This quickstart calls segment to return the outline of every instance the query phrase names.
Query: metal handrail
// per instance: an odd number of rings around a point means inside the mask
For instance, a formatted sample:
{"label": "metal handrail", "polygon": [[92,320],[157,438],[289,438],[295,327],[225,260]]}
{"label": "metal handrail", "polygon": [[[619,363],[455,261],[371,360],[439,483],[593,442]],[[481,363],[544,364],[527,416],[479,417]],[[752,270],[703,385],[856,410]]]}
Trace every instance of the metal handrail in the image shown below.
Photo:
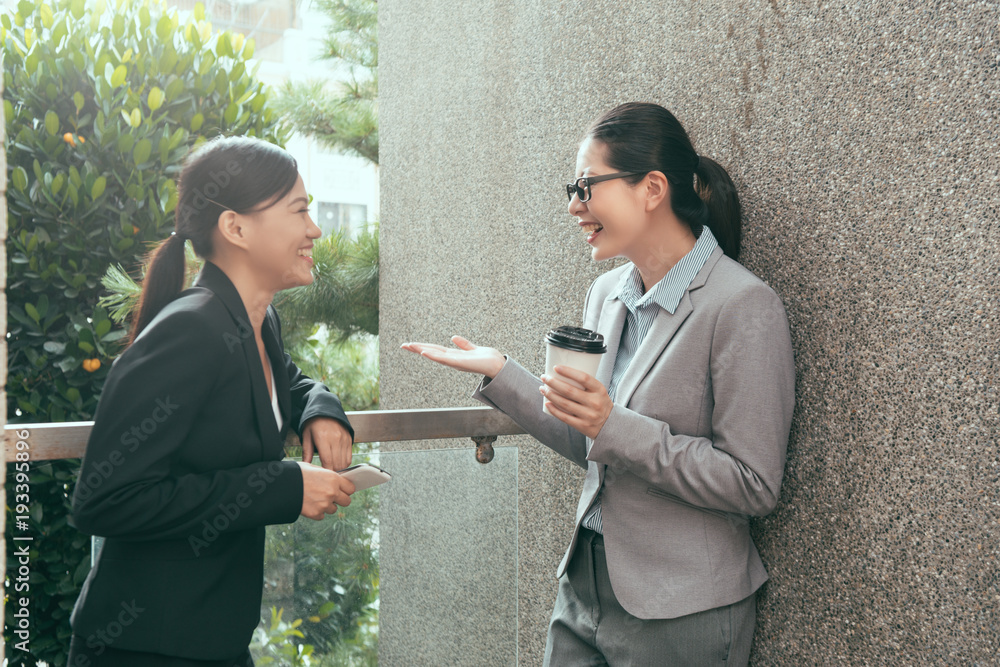
{"label": "metal handrail", "polygon": [[[383,410],[348,412],[347,415],[355,431],[355,442],[379,442],[457,438],[473,438],[477,445],[477,459],[484,463],[492,459],[492,444],[497,436],[525,434],[524,430],[505,414],[491,407],[408,410]],[[82,458],[94,421],[16,424],[6,424],[4,433],[6,462],[16,461],[18,451],[27,451],[30,461]],[[26,443],[18,449],[18,441]]]}

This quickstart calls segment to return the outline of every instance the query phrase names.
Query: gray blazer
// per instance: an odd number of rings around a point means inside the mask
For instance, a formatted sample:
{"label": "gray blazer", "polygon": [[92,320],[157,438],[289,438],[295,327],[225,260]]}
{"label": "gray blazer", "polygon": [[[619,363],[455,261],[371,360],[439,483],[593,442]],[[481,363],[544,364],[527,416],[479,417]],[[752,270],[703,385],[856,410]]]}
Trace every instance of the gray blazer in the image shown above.
{"label": "gray blazer", "polygon": [[[607,563],[613,590],[624,609],[638,618],[673,618],[736,602],[752,594],[768,577],[749,533],[748,516],[768,515],[778,502],[794,400],[795,371],[787,317],[780,298],[760,279],[716,249],[692,282],[673,315],[661,309],[619,385],[615,407],[594,441],[542,411],[541,380],[510,359],[492,381],[485,379],[473,397],[506,413],[536,439],[587,470],[577,513],[573,538],[557,572],[562,577],[576,543],[581,523],[603,482],[602,513]],[[627,310],[620,300],[609,297],[629,264],[599,276],[586,295],[583,326],[602,333],[609,347],[596,376],[605,386],[609,384]]]}

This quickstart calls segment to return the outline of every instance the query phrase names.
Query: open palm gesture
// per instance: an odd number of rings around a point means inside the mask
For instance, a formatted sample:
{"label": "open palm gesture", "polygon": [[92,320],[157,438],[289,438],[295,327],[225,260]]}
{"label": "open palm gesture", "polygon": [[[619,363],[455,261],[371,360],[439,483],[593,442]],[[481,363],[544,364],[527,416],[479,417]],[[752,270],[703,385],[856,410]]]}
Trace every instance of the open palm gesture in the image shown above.
{"label": "open palm gesture", "polygon": [[418,354],[430,360],[446,366],[467,372],[481,374],[492,379],[501,370],[506,358],[499,352],[493,348],[476,346],[465,338],[456,335],[450,339],[456,347],[450,348],[435,344],[412,342],[403,344],[401,348]]}

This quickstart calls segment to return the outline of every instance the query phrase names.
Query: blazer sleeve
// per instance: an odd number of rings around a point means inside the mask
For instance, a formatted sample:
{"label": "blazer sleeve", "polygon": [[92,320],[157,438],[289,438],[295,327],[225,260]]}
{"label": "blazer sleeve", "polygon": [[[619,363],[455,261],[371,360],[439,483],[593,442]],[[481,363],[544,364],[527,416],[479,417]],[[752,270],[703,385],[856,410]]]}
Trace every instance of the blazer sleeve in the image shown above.
{"label": "blazer sleeve", "polygon": [[305,424],[309,419],[320,416],[332,418],[341,423],[351,435],[353,441],[355,435],[354,430],[347,417],[340,400],[327,386],[303,374],[291,358],[290,354],[285,351],[281,335],[281,323],[276,309],[270,306],[274,315],[278,342],[283,352],[285,371],[288,377],[291,396],[291,410],[290,421],[300,438]]}
{"label": "blazer sleeve", "polygon": [[[542,412],[543,398],[539,391],[542,384],[540,379],[512,360],[507,358],[501,370],[492,380],[484,378],[472,396],[485,404],[500,410],[509,416],[529,434],[542,443],[584,469],[588,467],[586,455],[587,439],[581,433],[558,419]],[[585,298],[584,311],[585,319],[591,295],[594,291],[595,281],[590,287]]]}
{"label": "blazer sleeve", "polygon": [[[178,471],[175,454],[201,420],[231,416],[205,415],[200,409],[208,400],[214,379],[228,358],[222,337],[197,310],[178,310],[149,326],[113,365],[102,391],[72,502],[72,521],[81,532],[132,541],[156,540],[189,537],[228,508],[229,523],[226,532],[295,521],[301,509],[303,486],[301,471],[294,461],[261,461],[242,467],[204,471]],[[230,443],[236,450],[241,443]]]}
{"label": "blazer sleeve", "polygon": [[786,313],[778,296],[762,282],[731,296],[722,307],[712,333],[710,373],[714,404],[711,420],[712,438],[675,433],[670,425],[616,404],[589,451],[588,459],[608,466],[605,484],[613,483],[613,473],[628,471],[666,492],[700,507],[756,516],[767,515],[777,504],[794,404],[794,359]]}
{"label": "blazer sleeve", "polygon": [[529,434],[542,443],[583,468],[587,469],[586,450],[586,438],[580,432],[554,417],[542,412],[543,398],[539,391],[542,381],[509,357],[501,370],[492,380],[485,379],[472,396],[485,404],[500,410],[509,416]]}

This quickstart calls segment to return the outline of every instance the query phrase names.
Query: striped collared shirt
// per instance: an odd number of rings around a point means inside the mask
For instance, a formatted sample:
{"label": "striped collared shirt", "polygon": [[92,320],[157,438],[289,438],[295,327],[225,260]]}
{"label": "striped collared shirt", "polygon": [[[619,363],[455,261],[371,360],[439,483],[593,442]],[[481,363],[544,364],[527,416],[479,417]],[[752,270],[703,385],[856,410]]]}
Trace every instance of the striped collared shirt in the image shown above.
{"label": "striped collared shirt", "polygon": [[[607,300],[619,299],[627,309],[624,326],[608,390],[610,398],[615,402],[618,385],[625,374],[643,340],[651,328],[658,312],[662,308],[671,314],[675,312],[684,294],[713,251],[719,246],[709,227],[704,227],[694,246],[660,281],[644,294],[642,279],[637,267],[633,265],[630,271],[625,271],[616,289],[608,296]],[[582,522],[582,526],[603,534],[600,491]]]}

